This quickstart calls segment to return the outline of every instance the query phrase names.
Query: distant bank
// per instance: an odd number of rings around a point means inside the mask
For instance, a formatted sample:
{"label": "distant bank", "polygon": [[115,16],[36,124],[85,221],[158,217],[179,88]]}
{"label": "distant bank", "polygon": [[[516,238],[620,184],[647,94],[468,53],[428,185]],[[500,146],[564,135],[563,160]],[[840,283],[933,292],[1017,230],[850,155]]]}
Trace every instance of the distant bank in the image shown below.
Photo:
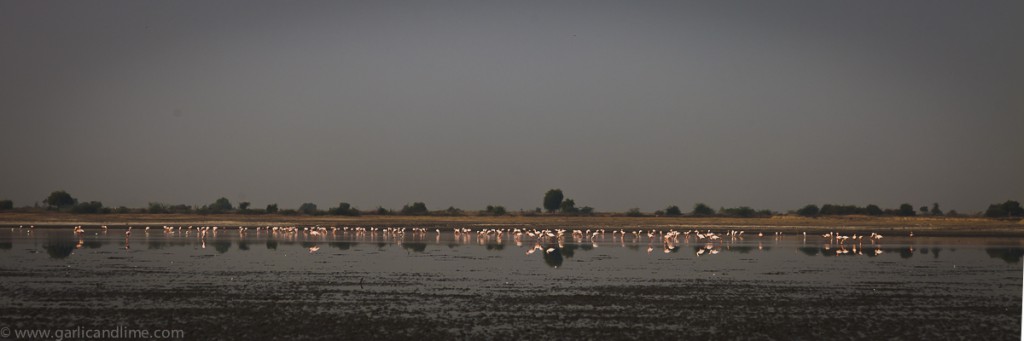
{"label": "distant bank", "polygon": [[387,215],[339,216],[302,216],[267,214],[257,215],[235,214],[80,214],[57,212],[1,212],[0,227],[52,227],[76,225],[94,226],[107,225],[113,228],[128,226],[159,226],[218,225],[224,227],[251,226],[379,226],[420,226],[427,225],[439,227],[477,225],[520,225],[550,228],[627,228],[692,229],[696,228],[745,230],[749,233],[755,231],[780,231],[787,233],[838,231],[864,231],[900,234],[912,232],[920,236],[934,235],[985,236],[1024,236],[1024,219],[997,219],[974,217],[910,217],[834,216],[811,218],[792,215],[752,218],[708,217],[653,217],[537,215],[533,216],[409,216]]}

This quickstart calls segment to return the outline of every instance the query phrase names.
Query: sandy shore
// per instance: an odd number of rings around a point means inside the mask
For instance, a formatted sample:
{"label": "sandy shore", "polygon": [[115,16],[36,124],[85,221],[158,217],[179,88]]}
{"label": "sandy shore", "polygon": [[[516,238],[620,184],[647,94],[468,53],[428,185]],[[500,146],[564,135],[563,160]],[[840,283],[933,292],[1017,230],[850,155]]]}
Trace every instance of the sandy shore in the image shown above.
{"label": "sandy shore", "polygon": [[852,216],[808,218],[795,216],[779,216],[764,218],[682,217],[560,216],[382,216],[372,215],[355,217],[335,216],[301,216],[222,214],[218,215],[178,214],[109,214],[89,215],[62,213],[32,213],[6,212],[0,214],[0,225],[34,225],[38,227],[80,225],[107,225],[113,227],[140,225],[184,225],[258,226],[265,225],[384,226],[489,225],[526,225],[540,227],[569,227],[676,228],[734,228],[755,231],[807,232],[842,231],[871,231],[896,233],[911,232],[922,235],[1024,236],[1024,220],[995,219],[972,217],[884,217]]}

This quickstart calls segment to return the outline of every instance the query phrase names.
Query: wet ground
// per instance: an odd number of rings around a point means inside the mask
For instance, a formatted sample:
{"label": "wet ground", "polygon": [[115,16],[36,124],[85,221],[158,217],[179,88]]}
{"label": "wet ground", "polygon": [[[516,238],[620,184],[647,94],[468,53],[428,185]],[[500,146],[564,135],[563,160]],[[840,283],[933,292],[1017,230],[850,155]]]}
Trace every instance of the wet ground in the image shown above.
{"label": "wet ground", "polygon": [[95,328],[182,329],[189,339],[451,339],[635,339],[646,338],[693,339],[1018,339],[1021,334],[1024,241],[1013,238],[926,237],[886,236],[882,239],[839,242],[819,235],[759,235],[753,230],[735,238],[718,229],[719,240],[699,239],[694,233],[667,240],[661,235],[606,232],[573,237],[570,230],[561,238],[513,237],[512,232],[479,234],[480,229],[512,229],[518,226],[460,226],[474,231],[455,234],[451,227],[430,226],[423,233],[408,229],[401,235],[379,231],[361,231],[283,232],[249,229],[243,233],[235,227],[202,234],[196,230],[136,226],[126,240],[125,230],[84,225],[85,233],[77,234],[70,228],[38,228],[0,227],[0,325],[12,328]]}

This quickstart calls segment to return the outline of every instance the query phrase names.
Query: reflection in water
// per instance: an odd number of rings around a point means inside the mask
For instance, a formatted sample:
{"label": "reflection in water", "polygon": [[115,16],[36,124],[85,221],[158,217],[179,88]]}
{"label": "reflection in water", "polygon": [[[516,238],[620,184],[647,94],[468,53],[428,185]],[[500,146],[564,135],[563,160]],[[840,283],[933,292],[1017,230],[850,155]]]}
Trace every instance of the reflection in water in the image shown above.
{"label": "reflection in water", "polygon": [[798,250],[809,256],[814,256],[818,255],[821,251],[820,252],[819,248],[813,247],[799,247]]}
{"label": "reflection in water", "polygon": [[61,238],[55,235],[48,235],[43,245],[42,246],[50,257],[56,259],[62,259],[71,255],[78,244],[74,239]]}
{"label": "reflection in water", "polygon": [[[41,246],[50,258],[63,259],[73,255],[76,249],[97,249],[108,243],[130,251],[131,242],[144,243],[148,250],[162,250],[172,247],[189,247],[204,253],[208,243],[216,253],[228,253],[236,242],[238,251],[251,251],[251,243],[265,243],[267,250],[290,249],[299,246],[314,254],[325,244],[336,252],[349,251],[360,245],[368,245],[382,251],[397,247],[411,253],[423,253],[432,248],[449,249],[471,246],[499,253],[509,249],[527,255],[539,253],[545,264],[553,268],[561,268],[566,261],[597,248],[612,247],[649,256],[656,254],[671,254],[675,257],[699,258],[727,254],[757,254],[775,249],[792,250],[791,245],[800,254],[810,257],[866,256],[877,257],[890,253],[902,259],[912,259],[915,253],[932,256],[927,259],[938,259],[943,252],[943,247],[915,242],[905,244],[883,245],[881,237],[831,234],[809,237],[761,234],[744,238],[742,232],[729,231],[718,234],[708,231],[641,230],[606,233],[603,229],[567,230],[560,229],[544,230],[519,228],[499,229],[448,228],[444,231],[385,227],[354,229],[312,227],[272,230],[268,228],[243,231],[221,229],[208,234],[206,229],[196,231],[164,228],[164,232],[141,233],[121,240],[120,233],[112,232],[108,235],[105,230],[72,233],[68,231],[52,229],[25,231],[0,232],[0,249],[11,250],[20,239],[11,238],[18,236],[42,241]],[[1024,256],[1024,247],[990,247],[985,249],[989,257],[1001,259],[1008,263],[1019,263]]]}
{"label": "reflection in water", "polygon": [[214,248],[217,252],[222,254],[228,252],[232,244],[231,240],[221,239],[216,239],[210,242],[210,243]]}
{"label": "reflection in water", "polygon": [[985,250],[988,255],[992,258],[998,258],[1012,264],[1018,263],[1024,255],[1024,248],[1016,247],[993,247],[991,248],[986,248]]}
{"label": "reflection in water", "polygon": [[331,247],[332,247],[336,248],[340,250],[349,250],[352,246],[357,245],[357,243],[347,242],[331,242],[327,244]]}
{"label": "reflection in water", "polygon": [[426,243],[416,242],[412,242],[408,243],[403,243],[401,244],[404,249],[413,252],[424,252],[426,249],[427,245]]}
{"label": "reflection in water", "polygon": [[[549,266],[555,268],[562,266],[564,260],[562,250],[556,247],[549,246],[542,255],[545,263]],[[570,257],[567,254],[566,257]]]}
{"label": "reflection in water", "polygon": [[13,245],[10,235],[5,233],[5,234],[0,235],[0,250],[8,250],[12,249]]}

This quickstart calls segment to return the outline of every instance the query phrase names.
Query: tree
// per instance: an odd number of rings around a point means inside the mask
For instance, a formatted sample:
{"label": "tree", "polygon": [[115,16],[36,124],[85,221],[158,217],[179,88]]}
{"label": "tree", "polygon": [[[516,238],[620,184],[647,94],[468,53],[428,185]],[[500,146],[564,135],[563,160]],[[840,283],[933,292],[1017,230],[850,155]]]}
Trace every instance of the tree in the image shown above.
{"label": "tree", "polygon": [[0,210],[9,210],[13,209],[13,201],[11,200],[0,200]]}
{"label": "tree", "polygon": [[275,204],[268,204],[265,209],[266,213],[270,214],[277,213],[278,211],[278,206],[275,202]]}
{"label": "tree", "polygon": [[818,215],[820,211],[818,206],[817,206],[813,204],[809,204],[802,208],[797,211],[797,214],[801,216],[809,217],[813,217]]}
{"label": "tree", "polygon": [[425,215],[429,213],[428,209],[423,202],[416,202],[404,205],[400,212],[404,215]]}
{"label": "tree", "polygon": [[240,211],[247,211],[251,204],[250,202],[240,202],[238,206]]}
{"label": "tree", "polygon": [[44,202],[49,206],[47,207],[59,208],[57,209],[73,206],[78,201],[65,191],[61,190],[52,192]]}
{"label": "tree", "polygon": [[560,209],[563,202],[564,195],[560,189],[551,189],[547,191],[544,197],[543,206],[548,212],[553,212]]}
{"label": "tree", "polygon": [[912,206],[913,205],[907,204],[909,203],[905,203],[900,205],[899,209],[897,212],[898,215],[903,216],[915,216],[916,214]]}
{"label": "tree", "polygon": [[218,213],[229,211],[233,209],[233,206],[227,198],[221,197],[208,207],[211,212]]}
{"label": "tree", "polygon": [[682,212],[679,207],[675,205],[670,205],[672,206],[668,206],[664,211],[664,214],[668,216],[678,216],[682,215]]}
{"label": "tree", "polygon": [[349,203],[341,202],[338,207],[333,210],[332,209],[332,213],[336,215],[355,216],[359,215],[361,213],[357,209],[353,208]]}
{"label": "tree", "polygon": [[585,206],[581,208],[580,207],[579,211],[581,214],[588,215],[593,214],[594,210],[594,208],[589,206]]}
{"label": "tree", "polygon": [[318,212],[317,205],[313,203],[302,203],[298,209],[299,212],[306,215],[314,215]]}
{"label": "tree", "polygon": [[939,208],[939,204],[937,203],[933,203],[933,205],[930,211],[930,214],[937,216],[941,216],[944,215],[943,211]]}
{"label": "tree", "polygon": [[624,214],[629,217],[640,217],[643,215],[639,208],[631,208]]}
{"label": "tree", "polygon": [[884,212],[879,206],[872,204],[870,204],[866,206],[865,210],[865,214],[873,216],[879,216],[884,214]]}
{"label": "tree", "polygon": [[693,207],[695,208],[691,211],[691,215],[700,217],[701,216],[711,216],[715,214],[715,210],[703,203],[698,203]]}
{"label": "tree", "polygon": [[929,208],[926,206],[921,206],[919,209],[919,211],[923,214],[927,214],[929,212]]}
{"label": "tree", "polygon": [[1009,200],[1001,204],[993,204],[989,206],[984,215],[988,217],[998,218],[1005,217],[1024,216],[1024,208],[1016,201]]}
{"label": "tree", "polygon": [[579,210],[575,207],[575,203],[573,199],[566,199],[561,202],[559,208],[562,213],[577,213],[578,211]]}

